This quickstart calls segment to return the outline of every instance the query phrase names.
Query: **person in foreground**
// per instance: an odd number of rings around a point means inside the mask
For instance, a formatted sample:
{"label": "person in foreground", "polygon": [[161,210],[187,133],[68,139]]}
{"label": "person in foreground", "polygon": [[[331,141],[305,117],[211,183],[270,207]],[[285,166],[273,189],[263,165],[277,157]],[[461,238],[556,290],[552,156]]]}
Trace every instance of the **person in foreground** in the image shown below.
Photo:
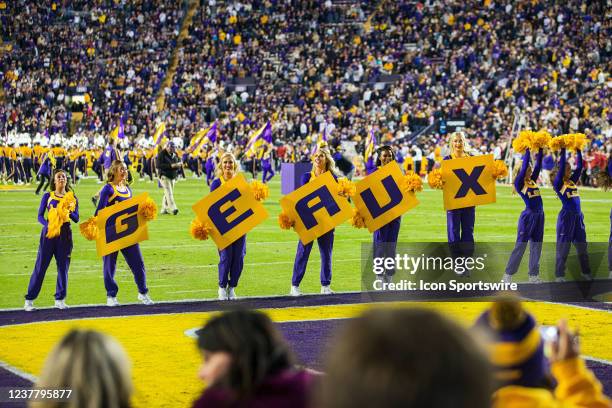
{"label": "person in foreground", "polygon": [[197,331],[197,344],[203,359],[198,375],[207,386],[201,395],[193,404],[193,408],[208,407],[261,407],[269,408],[282,407],[301,408],[310,406],[308,399],[315,377],[309,371],[295,368],[293,356],[269,317],[258,311],[236,310],[214,317],[201,329]]}
{"label": "person in foreground", "polygon": [[407,408],[482,408],[490,406],[490,398],[493,387],[490,364],[475,339],[467,330],[436,312],[424,309],[403,309],[370,310],[359,317],[349,321],[328,352],[326,374],[318,394],[315,406],[325,408],[367,408],[376,407]]}
{"label": "person in foreground", "polygon": [[71,331],[59,342],[48,356],[40,377],[33,388],[43,390],[55,389],[60,390],[71,390],[68,401],[50,400],[29,403],[30,408],[80,408],[84,407],[93,408],[129,408],[133,389],[131,377],[131,368],[129,360],[121,345],[115,340],[109,336],[92,330],[75,330]]}
{"label": "person in foreground", "polygon": [[[523,309],[520,300],[511,296],[502,296],[493,303],[492,307],[481,315],[476,322],[475,329],[486,331],[491,341],[490,348],[490,358],[496,369],[495,376],[498,382],[498,389],[493,395],[493,408],[536,407],[586,407],[599,408],[610,407],[612,402],[603,395],[601,384],[587,368],[580,354],[578,335],[570,331],[565,320],[561,320],[556,328],[552,328],[555,335],[545,343],[538,325],[533,316]],[[549,349],[549,359],[545,356]]]}

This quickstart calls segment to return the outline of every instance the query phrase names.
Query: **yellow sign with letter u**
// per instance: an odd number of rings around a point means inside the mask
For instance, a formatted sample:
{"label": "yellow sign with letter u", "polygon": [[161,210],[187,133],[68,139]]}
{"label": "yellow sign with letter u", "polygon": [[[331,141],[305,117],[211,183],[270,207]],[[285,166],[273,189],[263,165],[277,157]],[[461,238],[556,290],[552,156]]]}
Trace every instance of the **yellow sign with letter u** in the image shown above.
{"label": "yellow sign with letter u", "polygon": [[105,208],[98,212],[96,224],[99,232],[96,242],[97,254],[100,256],[104,256],[135,244],[148,238],[147,222],[139,211],[139,206],[145,202],[148,198],[148,193],[144,193],[125,201],[120,202]]}
{"label": "yellow sign with letter u", "polygon": [[450,210],[493,203],[496,201],[496,183],[491,170],[494,165],[493,155],[483,155],[470,157],[460,158],[442,161],[441,171],[444,182],[443,192],[445,209]]}

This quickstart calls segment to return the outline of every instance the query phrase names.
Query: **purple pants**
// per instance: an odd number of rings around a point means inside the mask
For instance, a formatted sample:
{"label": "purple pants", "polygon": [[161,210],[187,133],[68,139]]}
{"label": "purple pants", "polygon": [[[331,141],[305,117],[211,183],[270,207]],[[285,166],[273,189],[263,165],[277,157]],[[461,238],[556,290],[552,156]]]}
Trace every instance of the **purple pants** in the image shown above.
{"label": "purple pants", "polygon": [[530,277],[539,275],[539,263],[541,255],[544,230],[544,225],[545,217],[543,211],[535,212],[530,209],[524,209],[520,216],[518,223],[518,230],[516,243],[508,262],[505,272],[508,275],[514,275],[517,271],[527,246],[528,241],[530,244],[529,271]]}
{"label": "purple pants", "polygon": [[207,179],[207,184],[210,185],[214,178],[214,170],[215,166],[214,165],[214,161],[208,159],[205,163],[205,168]]}
{"label": "purple pants", "polygon": [[35,300],[39,295],[44,279],[47,270],[53,257],[55,257],[58,272],[56,284],[55,300],[63,300],[66,296],[70,258],[73,246],[72,235],[70,224],[66,223],[61,227],[60,235],[55,238],[49,239],[45,237],[47,230],[46,226],[42,229],[41,233],[38,253],[34,269],[29,282],[28,289],[25,299],[30,300]]}
{"label": "purple pants", "polygon": [[569,211],[562,208],[558,215],[557,226],[556,263],[555,274],[558,278],[565,276],[566,261],[572,242],[575,246],[582,273],[590,276],[591,272],[588,257],[587,248],[586,233],[583,214],[581,212]]}
{"label": "purple pants", "polygon": [[267,183],[269,181],[274,177],[275,173],[271,166],[268,165],[268,166],[263,167],[262,181],[263,183]]}
{"label": "purple pants", "polygon": [[464,208],[447,211],[447,235],[450,249],[452,257],[463,256],[472,256],[474,251],[474,241],[475,207],[468,207]]}
{"label": "purple pants", "polygon": [[[121,249],[123,256],[132,272],[140,294],[144,294],[148,293],[148,289],[146,285],[146,273],[143,258],[138,244],[134,244],[134,245]],[[108,297],[116,297],[119,289],[117,284],[114,278],[116,270],[116,264],[118,252],[115,252],[103,257],[103,268],[104,282]]]}
{"label": "purple pants", "polygon": [[224,249],[219,252],[220,259],[218,265],[219,287],[224,288],[228,287],[238,287],[238,282],[242,272],[244,263],[244,258],[246,254],[246,235],[244,235]]}
{"label": "purple pants", "polygon": [[[401,224],[401,217],[398,217],[374,232],[373,237],[373,258],[395,258],[396,254],[397,242]],[[393,276],[395,273],[395,268],[385,269],[384,275]]]}
{"label": "purple pants", "polygon": [[[322,286],[326,286],[330,285],[332,276],[332,256],[334,237],[334,229],[317,238],[321,258],[320,281]],[[304,276],[306,269],[310,253],[312,249],[313,242],[304,245],[299,240],[298,245],[293,269],[292,284],[294,286],[299,286]]]}

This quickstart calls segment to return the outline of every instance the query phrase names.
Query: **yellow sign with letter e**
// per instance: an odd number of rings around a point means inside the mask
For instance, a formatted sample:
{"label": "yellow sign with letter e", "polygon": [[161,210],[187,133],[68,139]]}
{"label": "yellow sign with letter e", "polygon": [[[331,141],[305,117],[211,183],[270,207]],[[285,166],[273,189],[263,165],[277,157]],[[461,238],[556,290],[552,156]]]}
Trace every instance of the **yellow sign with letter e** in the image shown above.
{"label": "yellow sign with letter e", "polygon": [[192,206],[192,208],[200,222],[210,225],[212,229],[210,234],[218,248],[222,250],[260,224],[268,217],[268,213],[262,204],[256,200],[249,185],[242,174],[238,174]]}
{"label": "yellow sign with letter e", "polygon": [[441,171],[444,182],[443,194],[445,210],[450,210],[482,205],[488,204],[496,202],[496,183],[491,170],[494,165],[493,155],[484,155],[446,160],[442,161]]}
{"label": "yellow sign with letter e", "polygon": [[356,185],[356,193],[354,197],[354,202],[357,209],[365,221],[367,227],[370,232],[374,232],[419,204],[414,192],[407,193],[401,190],[403,174],[397,162],[392,161],[369,175]]}
{"label": "yellow sign with letter e", "polygon": [[295,229],[304,245],[309,243],[341,224],[352,216],[352,208],[347,199],[338,194],[338,184],[330,172],[328,171],[305,184],[280,200],[281,207],[288,216],[295,221]]}
{"label": "yellow sign with letter e", "polygon": [[148,239],[148,233],[147,222],[144,217],[139,211],[139,206],[145,202],[148,198],[148,193],[143,193],[128,200],[123,201],[107,207],[98,212],[96,224],[99,232],[96,242],[96,247],[98,256],[104,256],[135,244],[144,240]]}

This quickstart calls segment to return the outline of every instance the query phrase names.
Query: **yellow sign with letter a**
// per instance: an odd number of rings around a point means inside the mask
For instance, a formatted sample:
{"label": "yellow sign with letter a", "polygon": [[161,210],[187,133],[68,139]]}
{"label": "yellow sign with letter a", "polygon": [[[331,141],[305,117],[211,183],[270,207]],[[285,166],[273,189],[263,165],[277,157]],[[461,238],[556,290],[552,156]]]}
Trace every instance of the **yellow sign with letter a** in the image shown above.
{"label": "yellow sign with letter a", "polygon": [[445,210],[451,210],[493,203],[496,202],[496,183],[491,170],[494,165],[493,155],[484,155],[446,160],[442,161],[441,171],[444,182],[443,194]]}
{"label": "yellow sign with letter a", "polygon": [[218,248],[222,250],[260,224],[268,217],[268,213],[262,204],[256,200],[246,180],[242,174],[238,174],[192,206],[192,208],[200,222],[207,224],[212,228],[210,234]]}
{"label": "yellow sign with letter a", "polygon": [[393,161],[375,171],[366,177],[356,185],[356,193],[354,197],[354,202],[357,209],[365,221],[367,227],[370,232],[374,232],[419,204],[414,192],[407,193],[401,190],[403,175],[397,162]]}
{"label": "yellow sign with letter a", "polygon": [[296,222],[294,228],[303,244],[307,244],[341,224],[352,216],[352,208],[347,199],[338,194],[338,184],[330,172],[328,171],[305,184],[280,200],[281,207],[288,216]]}
{"label": "yellow sign with letter a", "polygon": [[96,242],[96,247],[98,256],[104,256],[135,244],[148,238],[147,220],[139,212],[139,206],[145,202],[148,198],[148,193],[143,193],[126,201],[120,202],[102,209],[98,213],[96,222],[99,233]]}

